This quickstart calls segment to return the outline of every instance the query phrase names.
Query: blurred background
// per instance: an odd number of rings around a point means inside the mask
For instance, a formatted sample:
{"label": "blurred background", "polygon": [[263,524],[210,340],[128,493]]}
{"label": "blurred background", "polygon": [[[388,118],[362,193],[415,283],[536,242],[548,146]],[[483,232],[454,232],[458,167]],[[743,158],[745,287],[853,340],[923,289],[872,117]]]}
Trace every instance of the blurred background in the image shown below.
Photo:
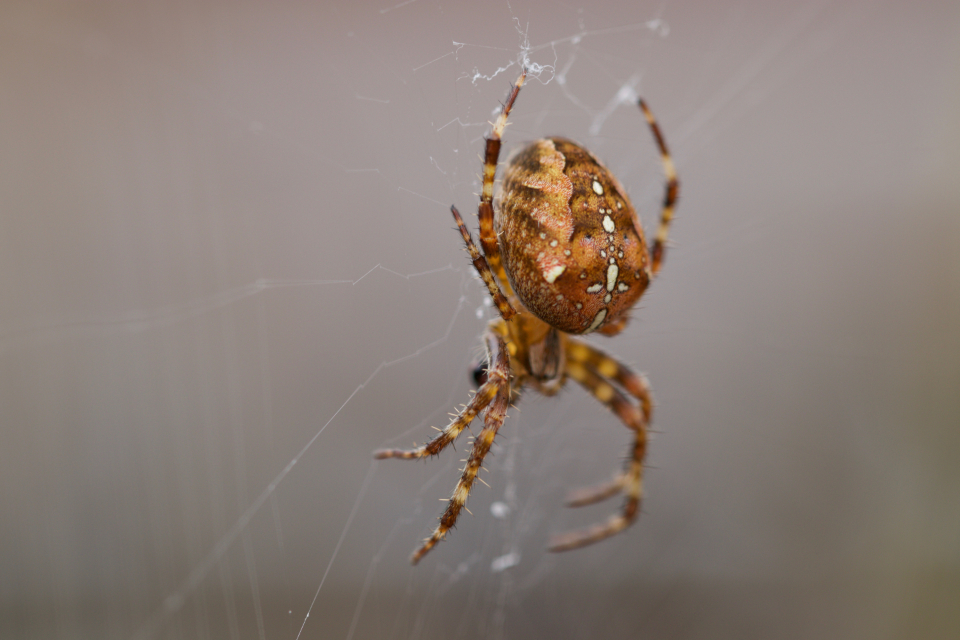
{"label": "blurred background", "polygon": [[[0,14],[0,636],[6,638],[956,638],[960,633],[960,9],[954,1],[563,2],[378,2],[3,2]],[[590,340],[649,376],[657,399],[642,517],[627,533],[587,549],[555,556],[543,550],[548,536],[606,518],[617,501],[573,512],[562,505],[569,489],[606,480],[626,453],[630,435],[611,415],[574,384],[552,400],[529,394],[509,414],[483,476],[456,531],[414,569],[408,555],[432,527],[455,483],[466,442],[430,462],[371,461],[371,450],[423,442],[468,396],[482,328],[492,315],[448,215],[455,202],[474,229],[482,139],[526,52],[534,67],[506,133],[505,150],[549,134],[575,138],[600,156],[629,190],[648,229],[656,219],[663,172],[644,120],[624,96],[643,94],[658,118],[681,175],[681,199],[665,266],[623,335]]]}

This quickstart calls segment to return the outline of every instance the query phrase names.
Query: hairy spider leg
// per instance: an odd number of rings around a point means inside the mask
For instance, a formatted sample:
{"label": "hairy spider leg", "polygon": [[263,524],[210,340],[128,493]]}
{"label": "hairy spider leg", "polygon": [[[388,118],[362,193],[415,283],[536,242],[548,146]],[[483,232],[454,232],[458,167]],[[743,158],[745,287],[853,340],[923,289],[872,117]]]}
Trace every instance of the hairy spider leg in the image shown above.
{"label": "hairy spider leg", "polygon": [[606,353],[595,347],[570,336],[566,345],[566,356],[569,361],[577,362],[583,364],[605,378],[614,380],[618,384],[632,396],[640,401],[640,407],[643,413],[644,420],[649,424],[652,418],[652,398],[649,384],[646,377],[633,371]]}
{"label": "hairy spider leg", "polygon": [[498,385],[489,381],[483,384],[467,405],[448,425],[442,432],[428,442],[412,449],[381,449],[374,452],[374,459],[398,458],[403,459],[418,459],[430,456],[437,455],[456,440],[462,432],[474,419],[494,398],[498,390]]}
{"label": "hairy spider leg", "polygon": [[500,113],[492,128],[490,135],[486,138],[482,188],[478,212],[481,248],[508,295],[512,294],[510,284],[503,267],[496,233],[494,227],[493,197],[496,173],[501,146],[501,139],[507,123],[508,117],[525,80],[526,72],[524,68],[508,94]]}
{"label": "hairy spider leg", "polygon": [[451,205],[451,210],[465,244],[477,271],[484,282],[502,318],[507,322],[517,313],[503,292],[507,290],[507,295],[511,295],[512,291],[503,268],[493,222],[493,193],[502,137],[511,110],[525,79],[526,72],[524,68],[511,89],[498,117],[486,142],[483,176],[483,183],[478,212],[480,231],[480,239],[483,255],[478,250],[455,205]]}
{"label": "hairy spider leg", "polygon": [[[568,360],[580,363],[608,380],[613,380],[632,396],[640,401],[640,406],[645,424],[650,425],[652,409],[652,400],[648,381],[644,376],[631,370],[621,363],[595,347],[572,338],[567,342],[566,355]],[[620,493],[624,488],[627,476],[622,470],[609,482],[572,491],[567,495],[567,507],[579,507],[597,503]]]}
{"label": "hairy spider leg", "polygon": [[495,364],[487,371],[487,384],[494,385],[496,389],[493,399],[484,411],[484,427],[476,438],[470,455],[466,462],[460,478],[436,529],[420,548],[413,553],[410,561],[415,565],[454,527],[465,504],[478,473],[499,429],[503,424],[510,398],[510,363],[505,342],[503,337],[491,331],[486,331],[484,337],[488,355],[488,361]]}
{"label": "hairy spider leg", "polygon": [[652,266],[651,271],[653,275],[657,275],[660,270],[664,258],[669,228],[679,193],[679,184],[675,167],[657,123],[653,115],[643,100],[639,99],[638,104],[644,115],[658,145],[665,174],[667,178],[659,225],[651,253]]}
{"label": "hairy spider leg", "polygon": [[506,321],[516,315],[516,311],[503,293],[487,261],[477,248],[459,212],[455,206],[451,206],[451,210],[474,266],[487,288],[502,318]]}
{"label": "hairy spider leg", "polygon": [[[574,360],[568,355],[566,366],[567,374],[579,383],[599,401],[610,409],[634,434],[634,441],[625,471],[611,483],[574,493],[570,501],[571,506],[581,506],[594,503],[622,492],[627,496],[620,513],[610,517],[606,522],[552,537],[549,546],[550,551],[566,551],[595,543],[623,531],[637,519],[642,492],[642,476],[647,440],[647,418],[643,409],[632,402],[615,386],[586,362]],[[620,370],[630,375],[623,376],[642,397],[640,403],[649,407],[651,403],[648,391],[640,378],[618,363],[606,363],[610,359],[600,353],[594,360],[600,368],[613,371],[615,381]]]}

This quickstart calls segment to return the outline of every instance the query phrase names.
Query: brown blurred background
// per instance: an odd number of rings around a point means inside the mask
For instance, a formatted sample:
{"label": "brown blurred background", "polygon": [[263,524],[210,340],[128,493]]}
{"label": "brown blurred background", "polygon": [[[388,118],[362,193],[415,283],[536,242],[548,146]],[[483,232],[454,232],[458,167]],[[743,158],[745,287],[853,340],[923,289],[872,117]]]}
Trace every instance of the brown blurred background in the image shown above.
{"label": "brown blurred background", "polygon": [[[957,638],[960,621],[960,5],[947,1],[543,3],[538,2],[370,2],[4,2],[0,15],[0,637],[15,638],[519,638]],[[567,490],[607,479],[626,451],[629,435],[602,407],[572,385],[556,400],[527,395],[504,425],[487,473],[458,529],[415,569],[407,560],[453,488],[465,444],[427,463],[371,462],[370,450],[425,440],[467,396],[487,307],[447,213],[452,202],[474,220],[482,137],[515,74],[525,34],[540,72],[521,93],[504,148],[547,135],[572,136],[596,152],[628,187],[650,228],[663,184],[657,153],[639,113],[616,98],[624,86],[645,96],[659,120],[679,169],[683,191],[666,266],[623,335],[593,341],[649,375],[658,402],[642,520],[624,535],[586,550],[555,556],[543,551],[548,535],[605,518],[616,502],[574,513],[561,506]]]}

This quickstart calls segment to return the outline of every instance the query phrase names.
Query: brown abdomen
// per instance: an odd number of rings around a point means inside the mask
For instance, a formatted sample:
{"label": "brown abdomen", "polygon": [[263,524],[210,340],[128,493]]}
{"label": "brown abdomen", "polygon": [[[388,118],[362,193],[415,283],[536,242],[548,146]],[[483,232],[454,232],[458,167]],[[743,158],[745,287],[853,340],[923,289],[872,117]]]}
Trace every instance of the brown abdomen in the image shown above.
{"label": "brown abdomen", "polygon": [[579,334],[600,330],[608,334],[616,333],[624,326],[629,311],[649,284],[649,258],[642,230],[635,212],[619,182],[593,155],[574,142],[561,138],[537,140],[518,151],[508,161],[494,221],[504,265],[512,286],[523,305],[543,321],[566,333]]}

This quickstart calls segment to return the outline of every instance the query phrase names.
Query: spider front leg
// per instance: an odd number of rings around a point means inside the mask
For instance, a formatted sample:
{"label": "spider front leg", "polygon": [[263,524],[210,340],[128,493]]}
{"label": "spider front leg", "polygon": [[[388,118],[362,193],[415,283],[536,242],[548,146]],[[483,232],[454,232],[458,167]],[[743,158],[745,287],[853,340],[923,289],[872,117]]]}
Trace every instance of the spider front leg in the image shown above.
{"label": "spider front leg", "polygon": [[[566,369],[569,376],[586,388],[595,398],[609,408],[634,434],[634,442],[625,470],[609,483],[572,493],[568,502],[568,506],[583,506],[597,502],[622,492],[627,496],[620,513],[592,527],[559,535],[552,538],[549,547],[550,551],[566,551],[598,542],[626,529],[637,518],[642,492],[642,476],[647,440],[647,433],[652,403],[648,386],[645,379],[603,353],[581,342],[571,339],[568,344]],[[611,383],[611,379],[640,401],[639,406],[632,402],[616,387]]]}
{"label": "spider front leg", "polygon": [[494,398],[498,389],[496,385],[488,382],[482,385],[470,402],[450,423],[441,433],[428,442],[412,449],[382,449],[374,451],[374,459],[398,458],[403,459],[418,459],[438,454],[455,441],[460,434],[473,420]]}
{"label": "spider front leg", "polygon": [[465,504],[478,473],[499,429],[503,425],[510,396],[510,364],[505,342],[502,336],[489,330],[485,334],[485,340],[488,353],[488,362],[495,363],[487,370],[487,381],[484,386],[493,385],[496,390],[491,401],[484,412],[484,427],[474,441],[473,448],[462,471],[462,474],[435,531],[412,556],[411,561],[414,565],[439,542],[456,523]]}
{"label": "spider front leg", "polygon": [[440,541],[455,524],[464,506],[477,474],[498,430],[503,423],[510,396],[510,367],[509,358],[503,337],[488,328],[485,337],[488,361],[495,364],[487,370],[486,380],[471,401],[441,433],[428,443],[410,450],[384,449],[373,452],[376,459],[392,458],[417,459],[432,455],[436,455],[453,442],[478,414],[484,413],[484,428],[474,442],[473,449],[447,507],[438,526],[429,539],[413,555],[411,560],[414,565]]}

